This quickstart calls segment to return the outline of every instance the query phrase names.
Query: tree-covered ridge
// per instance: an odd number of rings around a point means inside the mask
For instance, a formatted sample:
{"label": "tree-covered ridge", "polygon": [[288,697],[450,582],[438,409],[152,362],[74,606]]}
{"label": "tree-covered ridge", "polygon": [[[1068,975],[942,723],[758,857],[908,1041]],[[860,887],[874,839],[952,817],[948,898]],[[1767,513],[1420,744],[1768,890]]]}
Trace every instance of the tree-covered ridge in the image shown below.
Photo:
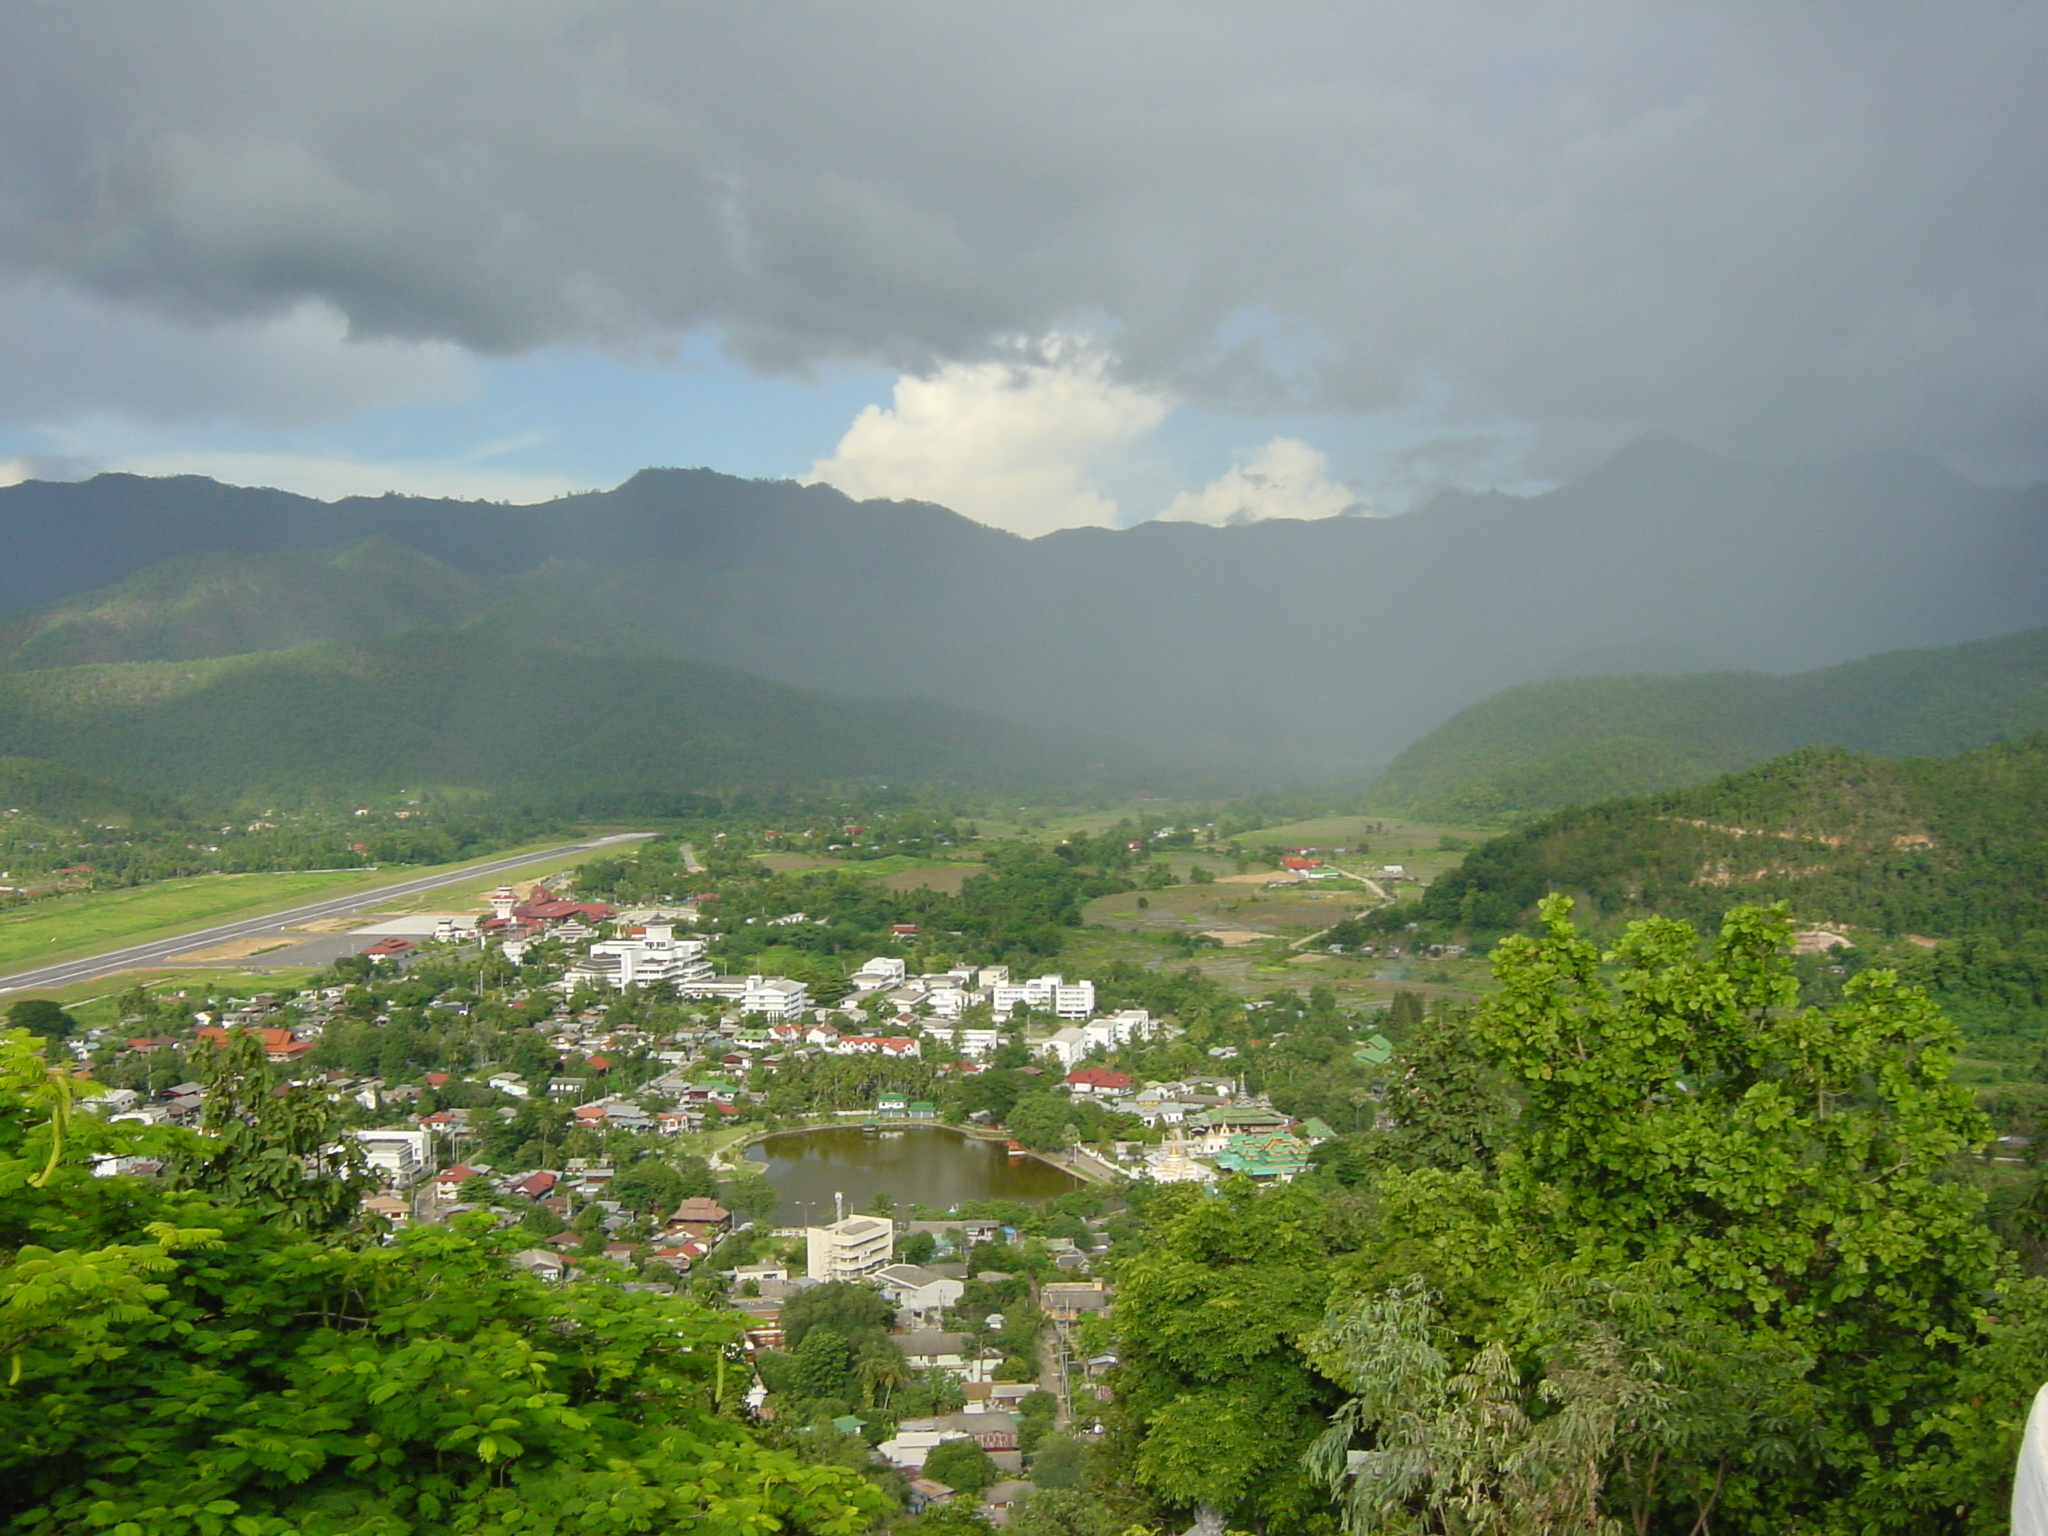
{"label": "tree-covered ridge", "polygon": [[112,585],[0,621],[0,666],[34,669],[105,663],[203,659],[392,634],[412,629],[455,627],[477,616],[496,592],[496,585],[385,538],[375,537],[323,550],[251,554],[213,553],[182,556],[151,566]]}
{"label": "tree-covered ridge", "polygon": [[1886,760],[1830,749],[1803,750],[1695,788],[1563,811],[1485,844],[1426,891],[1414,916],[1435,927],[1493,934],[1525,923],[1546,891],[1565,891],[1579,898],[1588,914],[1605,921],[1648,912],[1709,924],[1739,901],[1786,900],[1804,922],[1856,925],[1886,935],[1948,936],[1982,931],[2011,939],[2039,927],[2048,892],[2048,830],[2038,813],[2048,802],[2048,735],[1948,758]]}
{"label": "tree-covered ridge", "polygon": [[1368,792],[1373,807],[1391,813],[1467,823],[1512,823],[1565,807],[1686,786],[1798,748],[1823,744],[1888,756],[1950,754],[2048,727],[2048,629],[1935,650],[1897,652],[1787,678],[1745,673],[1582,678],[1514,687],[1462,712],[1405,750]]}
{"label": "tree-covered ridge", "polygon": [[0,751],[45,760],[158,794],[203,796],[268,795],[286,803],[321,794],[369,794],[423,784],[492,792],[562,805],[655,807],[736,786],[796,786],[855,780],[1022,782],[1126,769],[1085,741],[1003,724],[961,709],[908,700],[857,702],[831,698],[712,664],[612,653],[531,637],[515,646],[480,631],[414,631],[391,638],[206,660],[110,664],[0,673]]}

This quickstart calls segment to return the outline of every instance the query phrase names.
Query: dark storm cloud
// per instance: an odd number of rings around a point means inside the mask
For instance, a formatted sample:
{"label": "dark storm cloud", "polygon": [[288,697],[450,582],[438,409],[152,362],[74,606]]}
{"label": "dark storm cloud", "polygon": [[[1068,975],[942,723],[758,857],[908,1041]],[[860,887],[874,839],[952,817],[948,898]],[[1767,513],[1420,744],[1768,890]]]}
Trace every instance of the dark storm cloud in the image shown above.
{"label": "dark storm cloud", "polygon": [[[1537,427],[1539,451],[1564,461],[1652,425],[1752,452],[1919,445],[1987,465],[2021,461],[2041,444],[2048,307],[2048,93],[2038,89],[2048,10],[2036,5],[1019,5],[266,4],[7,5],[0,57],[0,267],[196,323],[281,316],[315,300],[344,314],[357,334],[508,352],[569,339],[638,350],[710,325],[752,366],[786,370],[849,357],[915,370],[1059,327],[1107,328],[1131,378],[1202,402],[1356,411],[1430,395],[1449,429],[1510,417]],[[1275,363],[1277,331],[1311,339]]]}

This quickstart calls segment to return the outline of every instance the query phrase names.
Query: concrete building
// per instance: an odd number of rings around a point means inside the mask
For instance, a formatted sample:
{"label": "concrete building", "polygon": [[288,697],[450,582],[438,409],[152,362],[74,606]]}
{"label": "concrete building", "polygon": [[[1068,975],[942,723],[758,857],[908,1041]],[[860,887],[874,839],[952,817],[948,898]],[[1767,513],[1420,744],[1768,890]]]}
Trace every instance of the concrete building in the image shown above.
{"label": "concrete building", "polygon": [[875,1272],[874,1281],[894,1307],[918,1321],[934,1319],[959,1302],[964,1292],[964,1284],[961,1280],[909,1264],[891,1264]]}
{"label": "concrete building", "polygon": [[709,978],[713,971],[705,958],[706,943],[696,938],[676,939],[669,923],[647,923],[639,936],[592,944],[587,956],[567,973],[571,981],[596,980],[618,988],[664,982],[680,985]]}
{"label": "concrete building", "polygon": [[431,1134],[423,1130],[388,1129],[384,1130],[357,1130],[350,1133],[359,1141],[368,1165],[385,1178],[388,1184],[400,1190],[410,1189],[432,1166]]}
{"label": "concrete building", "polygon": [[807,1275],[814,1280],[826,1281],[858,1279],[887,1267],[892,1262],[894,1230],[891,1220],[869,1216],[853,1216],[826,1226],[807,1228]]}

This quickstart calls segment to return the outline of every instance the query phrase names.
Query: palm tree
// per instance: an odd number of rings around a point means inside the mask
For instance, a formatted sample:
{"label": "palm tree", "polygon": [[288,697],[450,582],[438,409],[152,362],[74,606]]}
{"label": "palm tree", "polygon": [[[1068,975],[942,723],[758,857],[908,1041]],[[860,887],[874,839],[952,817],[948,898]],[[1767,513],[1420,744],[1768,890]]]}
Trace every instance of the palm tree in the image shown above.
{"label": "palm tree", "polygon": [[880,1407],[886,1410],[889,1398],[893,1391],[908,1384],[910,1372],[906,1361],[895,1345],[886,1343],[862,1356],[856,1369],[862,1384],[864,1405],[875,1408],[875,1393],[877,1388],[884,1390]]}

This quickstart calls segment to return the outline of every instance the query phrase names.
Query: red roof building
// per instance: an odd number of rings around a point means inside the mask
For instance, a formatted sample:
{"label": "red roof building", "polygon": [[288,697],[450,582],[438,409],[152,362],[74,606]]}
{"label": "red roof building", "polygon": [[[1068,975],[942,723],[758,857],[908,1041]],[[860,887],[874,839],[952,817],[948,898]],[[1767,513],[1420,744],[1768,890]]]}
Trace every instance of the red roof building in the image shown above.
{"label": "red roof building", "polygon": [[[277,1027],[264,1027],[252,1031],[260,1038],[267,1060],[274,1062],[290,1061],[316,1048],[317,1042],[296,1040],[289,1029]],[[225,1044],[230,1032],[221,1026],[205,1026],[196,1031],[198,1039],[216,1045]]]}
{"label": "red roof building", "polygon": [[514,906],[511,913],[514,918],[545,924],[564,922],[574,919],[586,919],[599,922],[608,921],[615,915],[615,909],[603,902],[580,902],[556,896],[543,885],[535,884],[527,900]]}
{"label": "red roof building", "polygon": [[1067,1075],[1066,1082],[1077,1091],[1093,1093],[1116,1093],[1129,1091],[1135,1084],[1131,1074],[1096,1066],[1079,1068]]}

